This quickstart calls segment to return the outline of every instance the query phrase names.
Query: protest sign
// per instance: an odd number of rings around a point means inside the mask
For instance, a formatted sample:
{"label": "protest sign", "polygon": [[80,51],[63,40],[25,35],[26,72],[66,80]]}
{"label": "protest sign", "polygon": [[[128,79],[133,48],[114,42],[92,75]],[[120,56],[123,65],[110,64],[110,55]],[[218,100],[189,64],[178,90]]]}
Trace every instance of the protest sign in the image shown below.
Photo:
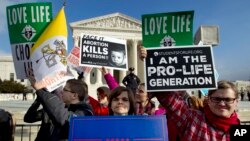
{"label": "protest sign", "polygon": [[83,72],[83,77],[86,77],[91,72],[92,68],[93,67],[79,66],[80,58],[79,60],[80,48],[78,46],[74,46],[76,47],[73,47],[70,53],[68,54],[67,59],[67,63],[69,67],[74,69],[75,70],[80,73]]}
{"label": "protest sign", "polygon": [[72,117],[70,121],[69,141],[81,140],[82,141],[156,141],[154,140],[161,141],[168,141],[168,136],[167,132],[168,130],[166,126],[166,116],[93,116],[90,117],[86,116],[83,117]]}
{"label": "protest sign", "polygon": [[203,89],[201,88],[213,89],[217,87],[215,75],[212,50],[211,46],[178,46],[180,47],[163,48],[165,47],[155,48],[151,48],[147,49],[147,57],[145,61],[145,78],[146,78],[145,82],[147,82],[146,87],[147,91],[151,92],[156,91],[170,91],[175,90],[198,89]]}
{"label": "protest sign", "polygon": [[161,13],[155,14],[150,14],[142,15],[142,28],[143,46],[147,48],[148,47],[158,47],[162,46],[164,47],[171,46],[192,45],[193,45],[193,19],[194,11],[184,11],[182,12]]}
{"label": "protest sign", "polygon": [[34,44],[43,31],[51,21],[52,19],[52,7],[51,3],[47,2],[42,2],[44,3],[28,3],[9,6],[6,8],[8,27],[11,47],[16,76],[19,79],[26,79],[29,74],[29,69],[32,69],[33,64],[30,56],[31,48]]}
{"label": "protest sign", "polygon": [[[209,91],[208,89],[201,89],[200,91],[203,96],[207,95]],[[216,69],[214,70],[216,81],[218,81],[219,75],[219,74]]]}
{"label": "protest sign", "polygon": [[67,45],[67,27],[65,15],[64,10],[64,6],[59,12],[53,21],[51,22],[38,39],[34,45],[31,50],[31,59],[33,62],[33,71],[36,81],[38,81],[45,87],[50,91],[51,91],[59,87],[65,83],[68,79],[73,78],[73,76],[68,76],[67,71],[67,63],[66,59]]}
{"label": "protest sign", "polygon": [[126,40],[124,40],[108,37],[92,35],[82,33],[80,37],[80,64],[81,66],[100,67],[104,66],[104,67],[113,69],[122,70],[127,70],[128,63],[127,58],[127,51]]}

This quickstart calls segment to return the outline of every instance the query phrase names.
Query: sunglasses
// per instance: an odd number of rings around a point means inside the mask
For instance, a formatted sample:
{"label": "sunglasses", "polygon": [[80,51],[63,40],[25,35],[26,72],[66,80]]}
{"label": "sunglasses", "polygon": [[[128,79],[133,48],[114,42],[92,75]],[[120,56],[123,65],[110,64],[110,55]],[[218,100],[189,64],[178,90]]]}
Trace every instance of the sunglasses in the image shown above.
{"label": "sunglasses", "polygon": [[237,99],[235,98],[226,98],[214,97],[210,97],[210,100],[215,103],[220,103],[222,101],[227,104],[231,104],[235,102],[234,101]]}

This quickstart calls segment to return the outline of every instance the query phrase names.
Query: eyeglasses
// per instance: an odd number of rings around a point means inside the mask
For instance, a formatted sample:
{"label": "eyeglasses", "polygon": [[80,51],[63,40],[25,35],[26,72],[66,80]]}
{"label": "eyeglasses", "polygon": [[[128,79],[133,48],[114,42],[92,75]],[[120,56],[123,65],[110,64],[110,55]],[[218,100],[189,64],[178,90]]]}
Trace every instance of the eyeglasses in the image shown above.
{"label": "eyeglasses", "polygon": [[220,103],[222,101],[227,104],[231,104],[237,99],[235,98],[226,98],[214,97],[210,97],[210,100],[215,103]]}
{"label": "eyeglasses", "polygon": [[72,91],[67,89],[63,88],[63,91],[67,92],[76,93]]}

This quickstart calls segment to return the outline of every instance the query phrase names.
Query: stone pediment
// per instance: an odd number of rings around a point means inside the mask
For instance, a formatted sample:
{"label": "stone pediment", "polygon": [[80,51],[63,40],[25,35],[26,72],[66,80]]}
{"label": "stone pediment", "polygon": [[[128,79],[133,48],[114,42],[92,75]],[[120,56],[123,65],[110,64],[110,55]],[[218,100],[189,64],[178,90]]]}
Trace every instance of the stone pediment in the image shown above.
{"label": "stone pediment", "polygon": [[89,19],[79,21],[71,23],[70,22],[70,27],[73,28],[77,27],[94,28],[103,28],[107,29],[110,28],[115,29],[132,30],[141,30],[141,23],[140,21],[136,19],[120,13],[113,13],[115,14],[103,15],[105,16],[96,17]]}

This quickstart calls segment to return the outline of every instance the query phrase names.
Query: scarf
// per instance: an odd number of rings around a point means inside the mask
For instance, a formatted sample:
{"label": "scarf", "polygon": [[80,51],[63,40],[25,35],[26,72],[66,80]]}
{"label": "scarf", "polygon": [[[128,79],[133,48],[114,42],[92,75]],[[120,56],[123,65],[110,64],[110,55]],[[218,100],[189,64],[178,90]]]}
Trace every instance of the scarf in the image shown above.
{"label": "scarf", "polygon": [[217,115],[213,114],[209,107],[210,106],[205,106],[204,109],[205,114],[206,118],[208,121],[210,123],[215,127],[225,132],[228,132],[230,128],[231,125],[239,125],[240,123],[240,122],[236,113],[235,111],[229,118],[216,116]]}

